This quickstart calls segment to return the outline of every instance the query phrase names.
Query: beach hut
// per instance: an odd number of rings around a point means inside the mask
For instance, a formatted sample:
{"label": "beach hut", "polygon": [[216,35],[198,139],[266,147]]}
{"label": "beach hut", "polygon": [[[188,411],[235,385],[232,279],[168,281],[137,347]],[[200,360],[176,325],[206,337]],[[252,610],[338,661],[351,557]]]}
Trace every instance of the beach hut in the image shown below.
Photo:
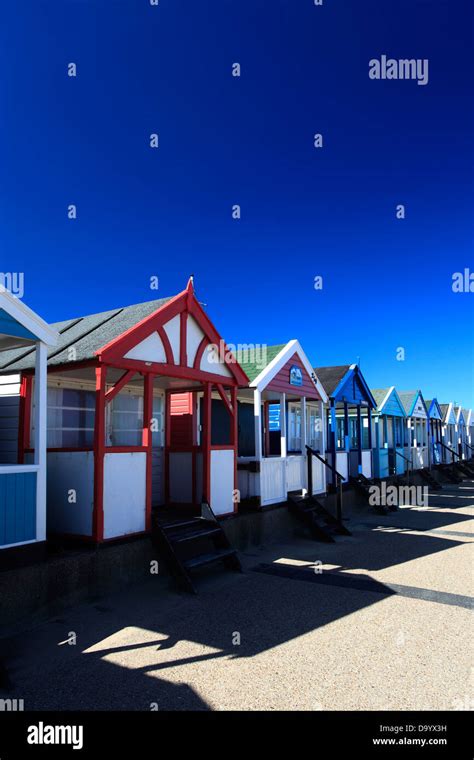
{"label": "beach hut", "polygon": [[436,398],[425,401],[428,414],[428,429],[429,451],[429,466],[441,464],[443,460],[442,442],[443,438],[443,412]]}
{"label": "beach hut", "polygon": [[[56,345],[58,337],[56,330],[50,327],[20,300],[2,288],[0,292],[0,359],[13,351],[31,354],[31,369],[29,385],[33,402],[27,411],[24,402],[24,382],[21,397],[17,394],[20,389],[19,376],[8,372],[1,385],[0,481],[0,563],[8,562],[19,554],[33,557],[41,553],[46,537],[46,355],[48,347]],[[18,450],[17,427],[18,419],[30,420],[33,433],[31,441],[31,455],[27,464]]]}
{"label": "beach hut", "polygon": [[456,443],[455,450],[458,454],[460,459],[466,459],[466,420],[464,411],[461,406],[454,406],[454,412],[456,420]]}
{"label": "beach hut", "polygon": [[399,396],[402,402],[407,418],[407,423],[405,431],[405,456],[410,460],[412,469],[418,469],[427,468],[429,464],[428,433],[428,412],[422,394],[420,390],[413,391],[399,392]]}
{"label": "beach hut", "polygon": [[[61,322],[52,329],[43,327],[45,338],[59,331],[59,343],[48,351],[48,414],[47,437],[48,463],[48,528],[52,533],[98,543],[149,532],[151,528],[152,506],[172,505],[179,511],[198,509],[206,501],[218,517],[236,511],[237,463],[237,392],[248,380],[196,298],[191,278],[186,289],[178,295]],[[27,345],[2,353],[2,372],[21,374],[23,412],[19,434],[19,454],[34,467],[31,440],[45,434],[44,420],[39,430],[29,423],[33,402],[34,349]],[[213,393],[221,398],[227,418],[227,440],[218,442],[212,437]],[[46,352],[40,345],[41,370],[45,372]],[[41,396],[40,413],[44,412],[45,399]]]}
{"label": "beach hut", "polygon": [[443,425],[442,430],[443,434],[441,443],[443,455],[442,461],[446,464],[457,462],[456,429],[456,419],[453,402],[446,404],[439,404],[443,415]]}
{"label": "beach hut", "polygon": [[401,400],[394,386],[383,389],[370,389],[377,405],[373,415],[373,429],[372,433],[374,474],[375,478],[383,478],[392,475],[403,475],[407,464],[404,447],[406,420],[406,414]]}
{"label": "beach hut", "polygon": [[329,398],[329,406],[327,410],[327,454],[333,470],[331,474],[331,484],[336,486],[336,472],[347,482],[351,477],[356,479],[362,476],[369,479],[373,477],[372,454],[372,433],[371,414],[376,404],[358,364],[328,367],[318,367],[314,370]]}
{"label": "beach hut", "polygon": [[[324,457],[325,446],[324,405],[327,401],[326,392],[298,341],[291,340],[285,344],[241,349],[237,355],[240,363],[250,381],[248,387],[240,388],[238,396],[239,420],[239,440],[238,479],[240,495],[243,501],[254,501],[260,508],[287,501],[288,493],[307,489],[307,445]],[[326,468],[322,460],[312,455],[312,494],[320,494],[326,492]]]}
{"label": "beach hut", "polygon": [[468,459],[474,459],[474,417],[472,409],[465,409],[466,429],[466,441],[465,445],[466,451],[466,455]]}

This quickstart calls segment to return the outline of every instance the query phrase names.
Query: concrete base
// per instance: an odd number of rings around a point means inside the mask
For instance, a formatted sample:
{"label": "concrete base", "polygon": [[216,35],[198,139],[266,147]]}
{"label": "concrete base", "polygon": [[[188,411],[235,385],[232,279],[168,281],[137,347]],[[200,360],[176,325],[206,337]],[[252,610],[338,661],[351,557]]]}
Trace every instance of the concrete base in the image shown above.
{"label": "concrete base", "polygon": [[[31,623],[38,619],[56,615],[69,606],[86,601],[92,601],[103,595],[119,590],[126,584],[135,583],[150,576],[150,564],[154,559],[159,561],[159,575],[168,581],[169,575],[165,562],[158,555],[150,537],[145,536],[117,544],[102,545],[98,547],[84,547],[64,551],[60,554],[28,566],[3,570],[0,574],[0,619],[3,626],[24,622]],[[308,537],[306,529],[290,514],[287,503],[222,519],[220,523],[231,543],[237,550],[244,551],[252,547],[290,541],[296,537]],[[350,529],[350,513],[370,509],[361,496],[349,487],[343,494],[343,517],[348,519]],[[324,505],[335,514],[336,495],[332,494],[327,497],[319,497]]]}
{"label": "concrete base", "polygon": [[18,568],[40,562],[46,559],[47,555],[47,545],[46,541],[41,541],[14,547],[1,549],[0,552],[0,570]]}
{"label": "concrete base", "polygon": [[[150,575],[150,561],[158,559],[150,538],[146,537],[117,545],[102,546],[96,549],[83,548],[79,550],[64,552],[61,556],[55,557],[23,567],[0,571],[0,620],[3,627],[22,621],[31,623],[35,617],[43,618],[57,614],[66,607],[118,590],[125,584],[135,582]],[[160,575],[166,573],[163,562],[159,566]]]}

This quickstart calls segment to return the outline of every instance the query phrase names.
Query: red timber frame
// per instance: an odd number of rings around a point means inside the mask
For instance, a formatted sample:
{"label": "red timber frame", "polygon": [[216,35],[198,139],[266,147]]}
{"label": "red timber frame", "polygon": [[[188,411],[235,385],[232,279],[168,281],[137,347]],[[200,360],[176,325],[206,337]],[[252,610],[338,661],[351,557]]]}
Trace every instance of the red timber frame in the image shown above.
{"label": "red timber frame", "polygon": [[[162,376],[188,381],[194,385],[183,388],[179,387],[175,392],[192,391],[194,405],[196,393],[203,392],[204,396],[201,444],[197,445],[197,431],[195,428],[192,450],[192,478],[193,502],[196,498],[196,458],[198,450],[202,452],[203,466],[202,500],[211,504],[211,450],[222,448],[211,444],[211,402],[213,390],[217,392],[222,399],[229,413],[231,428],[231,444],[225,448],[234,450],[234,489],[237,489],[237,446],[238,442],[237,391],[239,386],[248,385],[248,378],[230,353],[196,298],[191,278],[187,288],[150,315],[96,352],[96,395],[94,453],[95,464],[94,487],[93,537],[96,542],[104,542],[104,459],[106,453],[142,451],[146,453],[146,492],[145,533],[151,529],[152,490],[152,414],[154,378]],[[105,442],[106,406],[137,372],[144,377],[144,411],[141,447],[106,447]],[[159,334],[165,351],[166,362],[162,363],[125,358],[126,354],[138,344],[154,333]],[[223,359],[229,371],[229,376],[208,372],[199,368],[205,349],[210,345],[222,347]],[[186,327],[188,314],[192,316],[204,334],[197,350],[192,367],[187,366],[187,334]],[[165,495],[169,497],[169,454],[178,448],[171,448],[170,431],[170,391],[166,391],[165,397]],[[179,362],[175,362],[172,347],[163,326],[178,314],[180,321],[180,343]],[[113,387],[107,388],[107,373],[109,368],[122,370],[123,374]],[[237,502],[234,502],[233,512],[237,511]]]}
{"label": "red timber frame", "polygon": [[[192,452],[192,480],[193,498],[196,502],[196,456],[201,451],[203,460],[202,499],[211,505],[211,451],[226,448],[234,451],[234,489],[237,489],[237,446],[238,442],[237,393],[238,386],[247,386],[249,381],[245,373],[233,357],[196,298],[191,278],[187,288],[144,319],[97,351],[94,359],[47,367],[49,374],[67,374],[68,370],[95,369],[94,478],[94,504],[92,520],[92,536],[75,536],[96,543],[117,539],[104,539],[104,462],[106,454],[140,452],[146,453],[146,488],[145,533],[151,530],[152,486],[152,444],[153,384],[155,377],[175,378],[184,381],[183,386],[176,389],[175,393],[192,392],[194,411],[196,407],[196,393],[203,393],[203,414],[201,443],[197,444],[196,414],[193,415],[194,429],[193,447],[185,449]],[[142,446],[106,446],[106,407],[127,384],[137,374],[142,375],[144,384]],[[24,461],[25,451],[30,451],[30,421],[34,370],[27,370],[22,376],[20,388],[20,415],[18,453],[19,462]],[[230,445],[213,447],[211,439],[212,393],[218,393],[228,411],[231,428]],[[154,333],[159,334],[165,351],[166,362],[151,362],[124,358],[130,350]],[[202,356],[209,344],[221,348],[224,362],[229,371],[228,377],[200,369]],[[192,367],[187,366],[187,337],[186,326],[187,314],[192,316],[204,335],[198,347]],[[169,452],[184,450],[170,444],[170,391],[165,392],[165,496],[169,497]],[[175,362],[172,347],[163,326],[178,314],[180,321],[180,342],[179,361]],[[108,371],[116,369],[122,373],[113,386],[108,378]],[[91,448],[64,448],[47,451],[90,451]],[[233,512],[237,512],[237,502],[233,501]]]}
{"label": "red timber frame", "polygon": [[[203,463],[202,500],[211,504],[211,450],[230,449],[234,451],[234,489],[237,489],[237,451],[238,441],[237,390],[239,386],[247,386],[249,381],[243,370],[233,357],[196,298],[191,277],[186,288],[150,315],[97,351],[95,359],[47,367],[49,373],[67,373],[70,369],[95,368],[94,483],[94,501],[92,523],[92,536],[75,536],[96,543],[118,539],[104,539],[104,471],[105,453],[146,452],[146,490],[145,533],[151,530],[152,490],[152,430],[153,384],[155,377],[168,377],[190,382],[189,386],[176,388],[176,393],[192,392],[194,409],[196,408],[196,394],[202,392],[204,397],[201,442],[198,446],[195,414],[192,453],[192,480],[193,498],[196,502],[196,453],[202,452]],[[144,383],[144,407],[142,435],[142,446],[106,446],[106,407],[136,374],[142,375]],[[33,371],[29,370],[22,375],[20,390],[19,462],[23,461],[25,451],[29,450]],[[229,413],[231,429],[231,443],[227,446],[213,446],[211,440],[212,392],[218,393]],[[155,332],[160,336],[165,352],[166,362],[160,363],[124,358],[130,350]],[[202,356],[209,345],[215,345],[221,349],[229,376],[204,371],[200,367]],[[204,335],[198,347],[192,367],[187,366],[187,314],[192,316]],[[165,496],[169,497],[169,451],[183,451],[178,447],[171,447],[170,432],[170,391],[165,392]],[[172,347],[164,328],[165,324],[178,314],[180,321],[180,343],[179,362],[175,362]],[[121,370],[122,374],[112,387],[107,378],[108,370]],[[47,451],[82,451],[91,449],[61,448]],[[238,502],[234,501],[233,513],[237,511]]]}

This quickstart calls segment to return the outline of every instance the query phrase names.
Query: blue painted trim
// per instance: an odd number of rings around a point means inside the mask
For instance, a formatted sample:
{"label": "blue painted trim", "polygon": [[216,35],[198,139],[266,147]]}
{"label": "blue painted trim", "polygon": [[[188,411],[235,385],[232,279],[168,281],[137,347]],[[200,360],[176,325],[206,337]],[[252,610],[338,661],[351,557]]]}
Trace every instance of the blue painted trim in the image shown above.
{"label": "blue painted trim", "polygon": [[22,338],[34,341],[39,340],[36,336],[24,327],[21,323],[16,320],[9,314],[5,310],[0,308],[0,333],[13,337]]}
{"label": "blue painted trim", "polygon": [[20,473],[10,473],[0,474],[0,545],[6,545],[35,540],[36,536],[36,486],[37,476],[36,472],[24,472]]}
{"label": "blue painted trim", "polygon": [[420,398],[421,398],[426,414],[428,415],[428,411],[424,400],[422,394],[420,390],[419,390],[415,393],[413,402],[410,409],[410,413],[406,416],[409,417],[413,416],[413,412],[415,407],[419,397]]}
{"label": "blue painted trim", "polygon": [[[338,384],[330,397],[333,401],[344,401],[344,398],[337,399],[338,397],[348,381],[355,378],[360,381],[367,402],[374,410],[377,405],[359,367],[357,365],[353,368],[349,368],[349,369]],[[350,403],[360,406],[355,400],[349,400]]]}
{"label": "blue painted trim", "polygon": [[395,416],[406,417],[406,414],[403,405],[395,387],[393,387],[391,391],[378,411],[380,414],[384,414],[383,410],[392,399],[395,398],[397,404],[400,411],[400,414],[395,415],[393,410],[390,411],[390,416]]}
{"label": "blue painted trim", "polygon": [[430,419],[442,420],[443,418],[442,412],[438,402],[436,398],[434,398],[431,403],[428,411],[428,415]]}

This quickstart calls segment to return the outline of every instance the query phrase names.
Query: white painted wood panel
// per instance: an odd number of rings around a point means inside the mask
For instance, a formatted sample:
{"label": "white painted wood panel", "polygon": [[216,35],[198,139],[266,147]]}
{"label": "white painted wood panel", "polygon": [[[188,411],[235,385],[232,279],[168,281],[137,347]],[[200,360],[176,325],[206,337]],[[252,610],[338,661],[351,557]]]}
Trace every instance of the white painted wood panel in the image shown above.
{"label": "white painted wood panel", "polygon": [[280,457],[273,458],[263,458],[261,461],[260,484],[261,492],[261,505],[276,503],[286,500],[287,494],[285,489],[286,485],[286,472],[285,459]]}
{"label": "white painted wood panel", "polygon": [[155,332],[150,335],[131,349],[125,356],[126,359],[131,359],[152,362],[166,363],[166,355],[163,343],[159,335]]}
{"label": "white painted wood panel", "polygon": [[369,450],[362,450],[362,473],[366,478],[372,478],[372,452]]}
{"label": "white painted wood panel", "polygon": [[104,538],[108,539],[144,531],[145,527],[146,493],[146,452],[131,452],[129,453],[111,453],[105,454],[104,461]]}
{"label": "white painted wood panel", "polygon": [[232,499],[234,488],[234,454],[233,450],[212,450],[210,467],[211,471],[211,507],[216,515],[228,514],[234,511],[234,505]]}
{"label": "white painted wood panel", "polygon": [[170,342],[175,363],[180,364],[180,314],[178,314],[163,325],[165,331]]}
{"label": "white painted wood panel", "polygon": [[192,316],[188,314],[186,327],[187,329],[187,364],[190,368],[194,365],[194,361],[196,356],[197,350],[204,336],[204,334],[200,327]]}
{"label": "white painted wood panel", "polygon": [[303,489],[306,485],[306,481],[304,469],[305,458],[301,455],[292,455],[287,457],[286,462],[286,492]]}
{"label": "white painted wood panel", "polygon": [[345,483],[348,479],[349,470],[348,453],[346,452],[336,452],[336,469],[344,479]]}
{"label": "white painted wood panel", "polygon": [[231,372],[227,367],[213,347],[210,345],[206,347],[203,353],[200,364],[200,369],[203,371],[227,377],[231,377]]}
{"label": "white painted wood panel", "polygon": [[325,467],[323,463],[318,460],[313,456],[311,457],[312,465],[313,495],[325,492],[326,488],[326,480]]}

